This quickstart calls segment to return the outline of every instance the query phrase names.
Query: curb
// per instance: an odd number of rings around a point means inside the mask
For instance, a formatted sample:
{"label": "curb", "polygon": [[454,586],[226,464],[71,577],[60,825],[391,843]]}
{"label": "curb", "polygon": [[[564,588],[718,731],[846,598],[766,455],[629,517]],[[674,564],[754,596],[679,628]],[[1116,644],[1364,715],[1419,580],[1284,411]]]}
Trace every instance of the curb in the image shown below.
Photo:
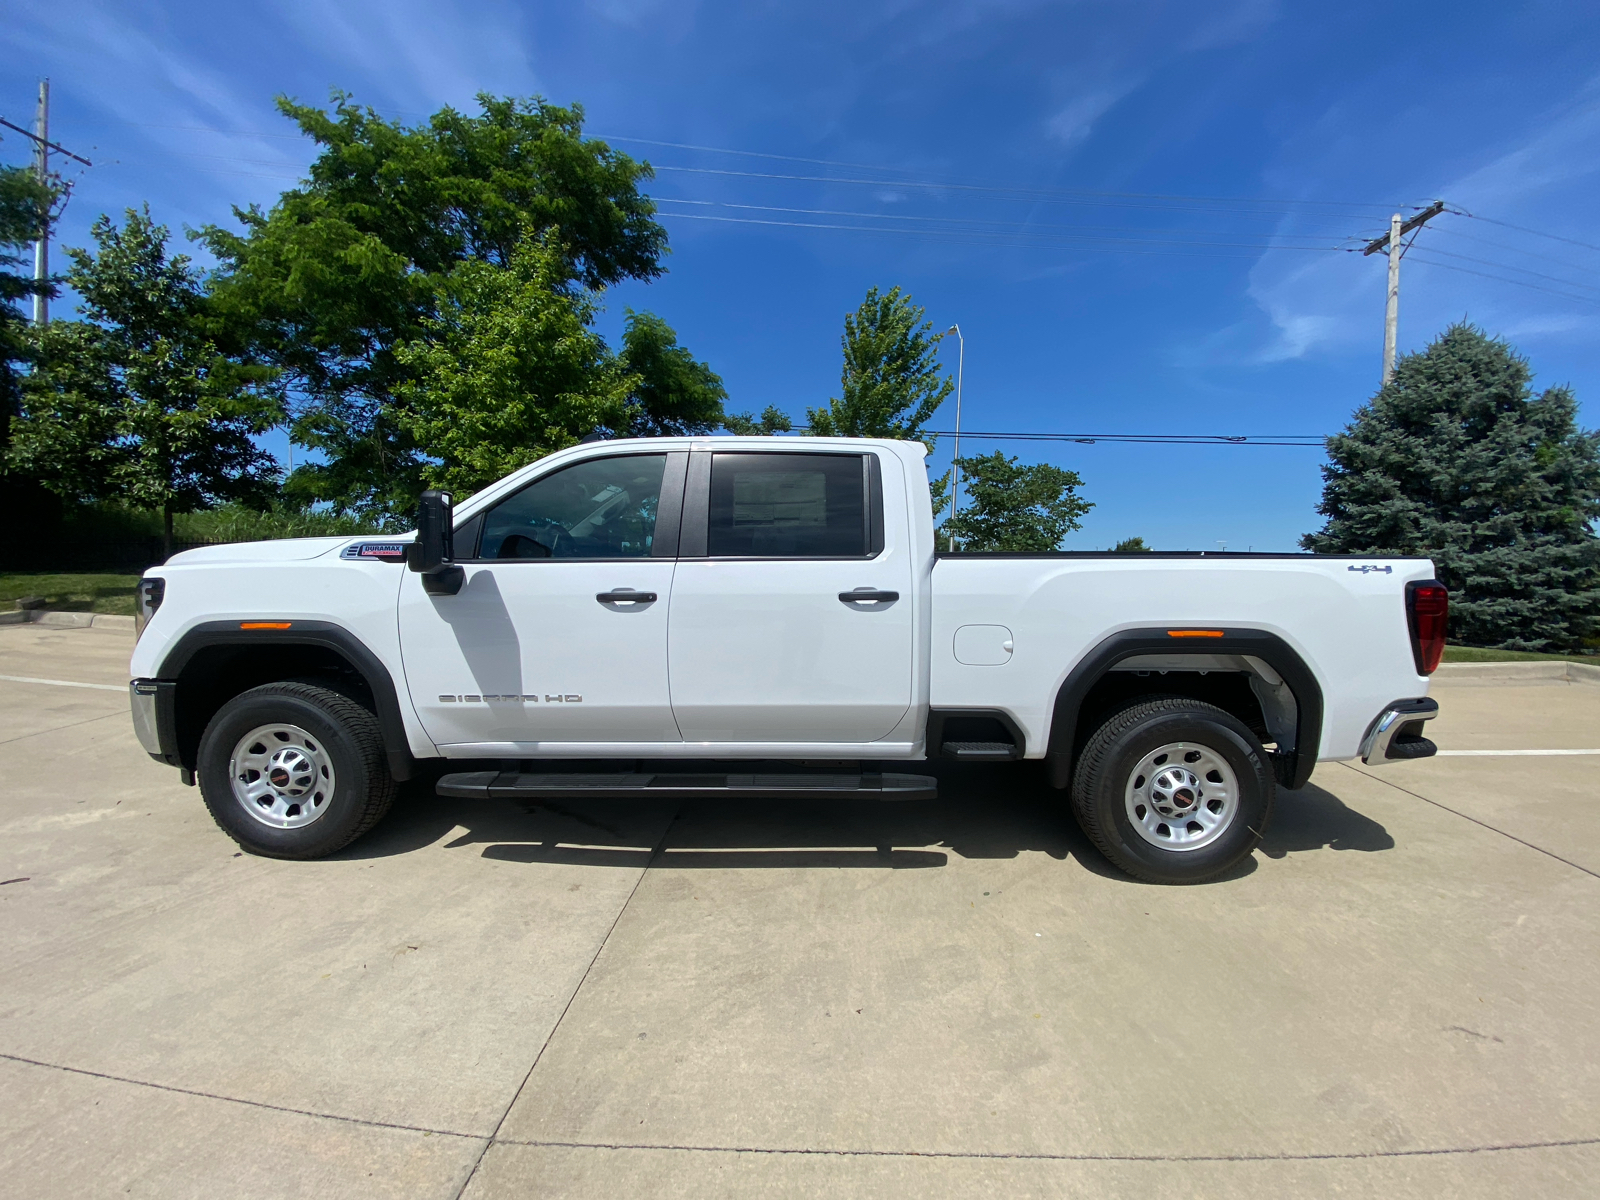
{"label": "curb", "polygon": [[1471,686],[1577,684],[1600,687],[1600,666],[1560,661],[1444,663],[1435,671],[1433,678],[1436,682]]}
{"label": "curb", "polygon": [[133,632],[135,628],[133,617],[128,615],[59,611],[34,610],[0,611],[0,625],[36,624],[51,628],[107,628]]}

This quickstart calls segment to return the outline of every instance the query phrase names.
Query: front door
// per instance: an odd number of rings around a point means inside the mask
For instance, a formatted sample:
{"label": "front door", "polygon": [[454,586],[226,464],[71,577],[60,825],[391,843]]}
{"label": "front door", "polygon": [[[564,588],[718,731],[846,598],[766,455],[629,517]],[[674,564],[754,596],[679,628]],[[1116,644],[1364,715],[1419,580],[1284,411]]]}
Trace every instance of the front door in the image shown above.
{"label": "front door", "polygon": [[[669,623],[669,665],[674,716],[686,742],[865,743],[885,737],[898,725],[911,704],[914,622],[911,562],[903,530],[883,531],[882,470],[874,455],[762,451],[698,455],[685,507],[684,554],[677,567]],[[897,459],[885,464],[898,473]]]}
{"label": "front door", "polygon": [[456,547],[467,577],[458,595],[430,596],[409,572],[400,597],[399,623],[410,696],[427,734],[440,747],[478,747],[483,754],[558,753],[571,744],[680,741],[670,706],[667,673],[667,623],[676,547],[657,543],[658,512],[665,492],[673,543],[685,455],[642,454],[590,458],[543,475],[484,514],[476,547]]}

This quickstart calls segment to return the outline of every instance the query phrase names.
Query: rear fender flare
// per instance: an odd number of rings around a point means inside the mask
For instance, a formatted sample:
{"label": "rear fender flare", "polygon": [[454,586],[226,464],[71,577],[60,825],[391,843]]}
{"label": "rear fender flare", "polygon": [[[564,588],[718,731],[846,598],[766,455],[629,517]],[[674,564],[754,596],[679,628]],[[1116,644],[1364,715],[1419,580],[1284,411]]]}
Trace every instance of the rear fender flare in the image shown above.
{"label": "rear fender flare", "polygon": [[1293,746],[1280,748],[1273,758],[1275,773],[1281,786],[1292,790],[1303,786],[1314,767],[1322,740],[1324,707],[1321,686],[1298,652],[1278,635],[1259,629],[1210,626],[1224,630],[1221,638],[1173,638],[1167,628],[1140,628],[1121,631],[1104,639],[1079,661],[1059,688],[1054,704],[1045,755],[1051,784],[1059,789],[1069,785],[1073,769],[1076,732],[1082,703],[1092,689],[1118,661],[1141,655],[1225,654],[1257,657],[1279,674],[1293,693],[1298,711]]}

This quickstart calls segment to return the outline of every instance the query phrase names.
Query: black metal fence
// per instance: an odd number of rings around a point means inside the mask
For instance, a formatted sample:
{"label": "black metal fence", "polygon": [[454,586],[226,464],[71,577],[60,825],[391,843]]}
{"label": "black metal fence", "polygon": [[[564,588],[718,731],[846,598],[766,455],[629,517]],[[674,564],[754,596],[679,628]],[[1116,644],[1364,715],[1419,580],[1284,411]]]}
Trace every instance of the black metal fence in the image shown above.
{"label": "black metal fence", "polygon": [[[0,570],[11,571],[76,573],[115,573],[136,574],[167,560],[161,535],[78,540],[71,539],[25,540],[14,537],[0,538]],[[174,554],[203,546],[229,544],[225,539],[175,540],[171,549]]]}

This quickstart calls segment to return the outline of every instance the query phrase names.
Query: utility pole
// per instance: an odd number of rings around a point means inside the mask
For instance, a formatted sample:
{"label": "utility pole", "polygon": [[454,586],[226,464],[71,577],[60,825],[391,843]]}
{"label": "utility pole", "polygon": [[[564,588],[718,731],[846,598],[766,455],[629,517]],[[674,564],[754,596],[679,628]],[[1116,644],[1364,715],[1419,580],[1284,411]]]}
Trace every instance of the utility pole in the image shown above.
{"label": "utility pole", "polygon": [[[44,78],[40,82],[35,131],[30,131],[0,116],[0,125],[30,139],[34,144],[34,163],[37,180],[44,189],[50,189],[49,154],[55,152],[88,167],[94,166],[91,161],[48,139],[49,80]],[[48,278],[48,241],[52,214],[47,206],[41,217],[41,226],[35,250],[35,279],[41,286]],[[41,288],[34,298],[34,325],[44,325],[48,320],[48,299]],[[63,194],[70,191],[69,183],[61,189]]]}
{"label": "utility pole", "polygon": [[[49,79],[40,80],[36,118],[34,157],[37,180],[42,188],[49,187],[49,131],[48,127]],[[33,321],[36,326],[44,326],[48,321],[48,299],[43,286],[49,274],[48,247],[50,217],[48,207],[43,214],[39,237],[35,250],[35,279],[38,287],[33,300]]]}
{"label": "utility pole", "polygon": [[1399,213],[1392,214],[1389,233],[1369,242],[1362,254],[1367,257],[1386,248],[1388,256],[1388,276],[1382,385],[1387,385],[1393,376],[1397,355],[1400,258],[1404,251],[1400,241],[1404,235],[1418,229],[1445,210],[1444,202],[1438,200],[1406,221]]}

